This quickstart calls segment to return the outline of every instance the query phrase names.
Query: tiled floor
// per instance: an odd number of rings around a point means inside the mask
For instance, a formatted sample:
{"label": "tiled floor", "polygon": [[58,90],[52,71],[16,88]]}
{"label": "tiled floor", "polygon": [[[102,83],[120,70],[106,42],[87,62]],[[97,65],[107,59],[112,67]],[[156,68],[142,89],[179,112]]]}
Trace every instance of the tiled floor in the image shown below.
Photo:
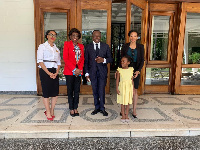
{"label": "tiled floor", "polygon": [[30,95],[0,95],[0,110],[1,114],[0,119],[0,138],[62,138],[85,137],[136,137],[159,136],[191,136],[200,135],[200,95],[179,95],[157,94],[143,95],[139,96],[138,106],[137,109],[138,119],[134,119],[131,115],[132,105],[130,109],[130,123],[121,123],[119,114],[120,110],[120,105],[116,103],[116,95],[113,84],[111,87],[111,95],[106,95],[106,102],[105,106],[109,115],[106,117],[99,113],[96,115],[92,116],[91,113],[94,109],[93,102],[93,95],[80,95],[79,110],[81,116],[72,118],[69,114],[68,105],[66,96],[59,96],[55,111],[56,118],[52,121],[48,121],[43,113],[45,110],[40,96]]}

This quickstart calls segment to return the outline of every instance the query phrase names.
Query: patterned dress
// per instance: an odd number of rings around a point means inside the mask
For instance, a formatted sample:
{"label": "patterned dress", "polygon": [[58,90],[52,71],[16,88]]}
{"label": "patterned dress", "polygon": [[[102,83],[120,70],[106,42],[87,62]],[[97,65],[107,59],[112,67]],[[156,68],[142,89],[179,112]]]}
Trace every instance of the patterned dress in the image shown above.
{"label": "patterned dress", "polygon": [[117,94],[117,103],[125,105],[132,104],[133,92],[133,86],[132,82],[133,72],[134,71],[133,67],[129,67],[128,69],[124,69],[120,68],[116,69],[119,71],[120,76],[120,80],[118,88],[120,92],[120,95]]}

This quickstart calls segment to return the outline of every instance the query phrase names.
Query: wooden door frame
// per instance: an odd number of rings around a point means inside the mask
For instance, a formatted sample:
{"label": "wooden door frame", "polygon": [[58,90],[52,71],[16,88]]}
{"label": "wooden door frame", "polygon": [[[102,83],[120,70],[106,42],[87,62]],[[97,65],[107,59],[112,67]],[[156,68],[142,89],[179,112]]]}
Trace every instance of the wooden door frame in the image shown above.
{"label": "wooden door frame", "polygon": [[[176,55],[174,47],[176,40],[172,40],[176,38],[175,34],[177,31],[177,27],[176,29],[177,21],[176,23],[177,17],[177,9],[178,5],[176,4],[172,4],[154,3],[150,3],[149,6],[149,13],[148,40],[147,42],[148,52],[146,56],[146,68],[169,68],[169,85],[144,85],[145,87],[145,93],[173,93],[174,88],[174,79],[175,69]],[[151,43],[152,21],[152,17],[153,15],[170,16],[169,36],[168,45],[168,60],[166,61],[156,61],[150,60]],[[146,73],[145,75],[145,80],[146,78]],[[169,40],[172,39],[171,41]],[[172,26],[173,24],[173,28]]]}
{"label": "wooden door frame", "polygon": [[[37,62],[37,52],[38,46],[44,42],[44,34],[43,32],[44,28],[45,27],[41,26],[44,21],[43,14],[44,11],[51,12],[70,12],[66,15],[68,15],[67,22],[69,26],[69,24],[71,25],[66,28],[71,28],[76,26],[76,22],[75,22],[76,18],[76,1],[72,0],[58,0],[49,2],[49,0],[33,0],[34,4],[34,19],[35,37],[35,52],[36,70],[36,75],[37,89],[37,93],[38,95],[42,95],[42,89],[39,74],[39,70]],[[59,86],[59,93],[63,92],[66,93],[67,93],[66,86]],[[69,19],[71,18],[75,18],[75,19]]]}
{"label": "wooden door frame", "polygon": [[184,42],[185,36],[186,18],[187,12],[196,13],[200,13],[200,3],[192,3],[182,2],[180,6],[180,17],[178,41],[178,46],[177,59],[176,68],[175,85],[175,94],[200,94],[200,89],[199,91],[200,85],[181,85],[181,82],[182,68],[200,68],[200,64],[182,64],[183,60]]}
{"label": "wooden door frame", "polygon": [[[92,10],[106,10],[107,12],[107,29],[106,42],[111,48],[111,18],[112,12],[111,14],[112,8],[112,0],[100,0],[102,1],[96,0],[91,0],[93,1],[85,0],[77,0],[77,19],[76,26],[81,32],[82,30],[82,11],[83,9]],[[81,85],[80,92],[83,94],[92,94],[92,86],[88,85]],[[105,89],[106,94],[109,94],[110,92],[110,64],[106,65],[108,66],[107,83]]]}
{"label": "wooden door frame", "polygon": [[[144,46],[144,58],[146,55],[147,39],[147,29],[148,13],[148,2],[145,0],[126,0],[126,23],[125,36],[125,40],[127,44],[129,42],[128,33],[130,31],[131,19],[131,5],[134,5],[142,9],[142,15],[141,30],[141,44],[145,45]],[[140,82],[139,88],[138,91],[138,95],[140,95],[144,93],[145,74],[146,62],[145,58],[144,65],[141,71]]]}

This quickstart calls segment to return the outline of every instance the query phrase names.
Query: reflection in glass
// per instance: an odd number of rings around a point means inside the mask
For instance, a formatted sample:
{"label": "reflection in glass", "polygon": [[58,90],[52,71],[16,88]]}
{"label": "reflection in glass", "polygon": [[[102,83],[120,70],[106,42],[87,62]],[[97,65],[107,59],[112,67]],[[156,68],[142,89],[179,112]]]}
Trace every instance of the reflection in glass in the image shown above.
{"label": "reflection in glass", "polygon": [[200,68],[182,68],[181,84],[182,85],[200,85]]}
{"label": "reflection in glass", "polygon": [[168,44],[169,32],[169,28],[170,16],[153,16],[152,21],[152,26],[151,43],[151,47],[150,60],[154,60],[167,61]]}
{"label": "reflection in glass", "polygon": [[116,70],[119,65],[119,63],[121,59],[121,50],[122,46],[125,42],[125,31],[126,13],[126,3],[112,3],[112,12],[111,35],[111,51],[113,55],[113,63],[111,64],[111,68],[112,70]]}
{"label": "reflection in glass", "polygon": [[185,38],[184,45],[184,49],[183,64],[200,64],[200,20],[200,13],[187,13],[186,23]]}
{"label": "reflection in glass", "polygon": [[[92,32],[95,30],[100,30],[101,32],[101,42],[102,42],[106,43],[107,25],[107,11],[105,10],[82,10],[82,42],[84,46],[92,42]],[[82,84],[85,84],[86,86],[87,82],[85,76],[85,72],[83,72],[82,80]]]}
{"label": "reflection in glass", "polygon": [[[57,37],[55,43],[58,48],[60,51],[61,59],[63,56],[63,49],[64,43],[67,39],[67,13],[63,13],[49,12],[45,12],[44,15],[44,35],[45,35],[47,30],[55,30],[57,33]],[[59,85],[65,85],[66,83],[65,78],[63,74],[63,68],[61,68],[59,74]],[[46,39],[45,40],[46,42]]]}
{"label": "reflection in glass", "polygon": [[92,32],[95,30],[100,30],[101,32],[101,41],[105,43],[106,43],[107,24],[107,11],[105,10],[82,10],[82,42],[84,45],[85,46],[90,43],[92,42]]}
{"label": "reflection in glass", "polygon": [[169,85],[169,68],[146,68],[146,79],[145,84],[148,85]]}
{"label": "reflection in glass", "polygon": [[131,8],[131,30],[136,30],[138,32],[138,36],[139,38],[137,42],[140,43],[141,35],[141,26],[142,18],[141,20],[142,16],[142,9],[134,5],[132,5]]}

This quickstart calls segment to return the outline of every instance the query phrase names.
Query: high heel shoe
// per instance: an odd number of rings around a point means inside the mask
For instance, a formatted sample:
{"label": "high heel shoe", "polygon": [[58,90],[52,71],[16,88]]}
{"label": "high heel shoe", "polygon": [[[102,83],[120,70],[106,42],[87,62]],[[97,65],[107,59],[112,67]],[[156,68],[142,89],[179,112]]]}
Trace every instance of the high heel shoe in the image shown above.
{"label": "high heel shoe", "polygon": [[[53,115],[52,117],[54,120],[55,116],[55,115]],[[46,112],[46,111],[44,113],[47,117]]]}
{"label": "high heel shoe", "polygon": [[53,116],[50,118],[47,117],[47,114],[45,110],[44,114],[46,115],[47,119],[47,120],[54,121],[52,120],[56,117],[54,116]]}
{"label": "high heel shoe", "polygon": [[132,113],[133,118],[137,118],[137,116],[133,114]]}
{"label": "high heel shoe", "polygon": [[48,118],[47,116],[47,120],[53,121],[54,118],[52,117],[53,118]]}
{"label": "high heel shoe", "polygon": [[46,111],[44,111],[45,116],[46,115]]}

